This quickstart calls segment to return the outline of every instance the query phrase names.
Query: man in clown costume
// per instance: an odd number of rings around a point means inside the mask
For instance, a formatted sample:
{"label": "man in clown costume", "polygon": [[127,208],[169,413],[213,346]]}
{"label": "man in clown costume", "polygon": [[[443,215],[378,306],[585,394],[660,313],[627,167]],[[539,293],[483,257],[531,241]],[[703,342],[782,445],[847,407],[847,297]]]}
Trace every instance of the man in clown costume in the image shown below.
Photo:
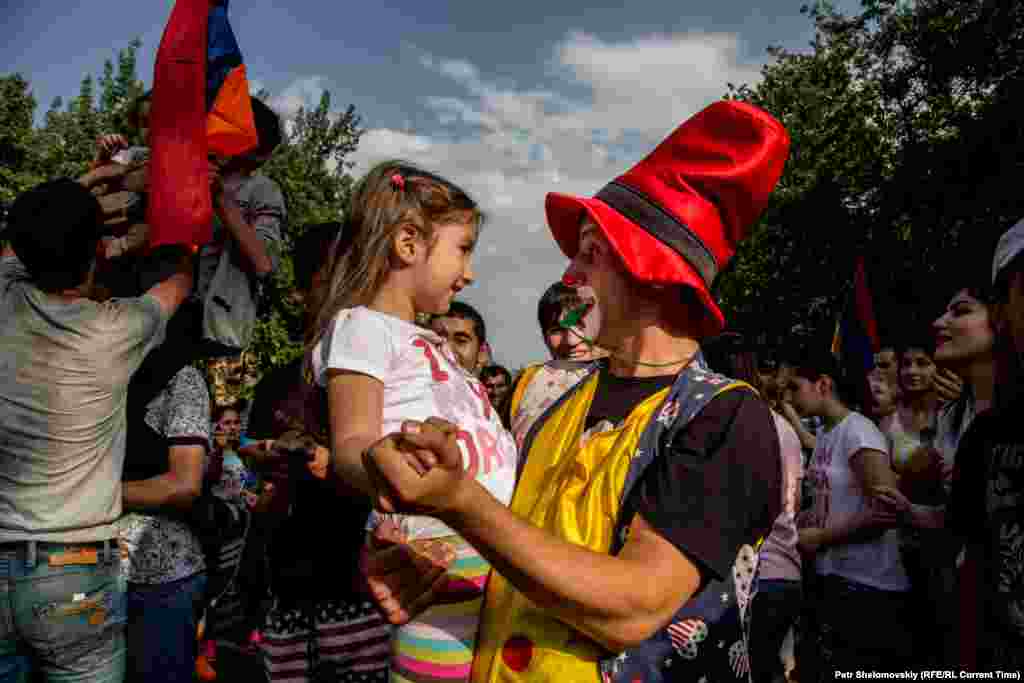
{"label": "man in clown costume", "polygon": [[[435,515],[465,537],[493,564],[472,673],[474,683],[518,681],[713,681],[750,679],[746,639],[757,576],[758,547],[781,508],[780,451],[770,410],[749,386],[712,373],[700,355],[700,340],[723,330],[724,318],[710,293],[711,285],[763,211],[788,157],[789,135],[771,115],[744,103],[722,100],[687,120],[642,161],[590,198],[548,194],[546,216],[556,242],[571,262],[564,280],[592,302],[596,343],[611,352],[608,358],[586,364],[548,364],[520,382],[512,399],[512,416],[526,404],[534,414],[515,422],[522,470],[511,506],[502,506],[464,472],[456,426],[437,420],[408,424],[370,449],[364,459],[378,486],[379,508]],[[428,601],[431,593],[417,594],[383,563],[370,562],[371,587],[393,620]]]}

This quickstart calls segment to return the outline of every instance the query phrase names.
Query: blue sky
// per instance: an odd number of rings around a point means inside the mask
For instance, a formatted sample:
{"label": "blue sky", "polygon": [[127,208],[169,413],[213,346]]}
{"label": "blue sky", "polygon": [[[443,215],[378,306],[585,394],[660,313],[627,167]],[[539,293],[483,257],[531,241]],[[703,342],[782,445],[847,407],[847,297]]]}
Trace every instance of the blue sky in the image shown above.
{"label": "blue sky", "polygon": [[[482,235],[476,263],[478,282],[464,297],[481,309],[489,324],[498,360],[513,367],[544,358],[544,351],[535,323],[535,304],[546,285],[559,277],[566,263],[544,228],[543,197],[548,190],[589,194],[634,163],[677,124],[725,92],[727,82],[756,82],[769,45],[805,50],[813,35],[811,22],[799,12],[801,0],[732,0],[590,3],[576,1],[335,3],[232,0],[230,13],[253,83],[272,92],[272,104],[285,116],[329,90],[337,109],[354,103],[368,131],[356,156],[359,171],[378,159],[399,155],[446,174],[470,189],[489,211],[490,220]],[[140,75],[150,81],[155,51],[172,4],[169,0],[13,1],[8,2],[0,43],[1,72],[20,72],[29,79],[42,112],[57,95],[72,97],[85,73],[101,74],[102,62],[135,37],[141,38]],[[838,7],[856,9],[854,0],[844,0]]]}

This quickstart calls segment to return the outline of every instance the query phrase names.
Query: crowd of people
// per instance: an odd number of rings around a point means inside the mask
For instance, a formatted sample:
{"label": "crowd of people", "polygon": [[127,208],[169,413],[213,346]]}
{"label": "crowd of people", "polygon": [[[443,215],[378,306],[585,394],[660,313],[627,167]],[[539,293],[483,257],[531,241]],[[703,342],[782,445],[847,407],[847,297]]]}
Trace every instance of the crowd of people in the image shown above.
{"label": "crowd of people", "polygon": [[[718,101],[683,123],[644,159],[589,198],[549,193],[545,211],[554,240],[571,264],[537,301],[538,330],[551,356],[514,374],[492,361],[502,333],[457,296],[476,279],[472,252],[487,236],[479,203],[450,179],[403,161],[381,162],[358,182],[343,220],[301,227],[294,245],[283,238],[287,207],[279,187],[259,171],[282,138],[278,116],[253,99],[260,146],[243,156],[209,161],[216,221],[209,245],[146,247],[146,150],[115,134],[99,139],[94,166],[82,178],[47,181],[14,201],[0,240],[0,569],[3,582],[0,681],[172,681],[265,679],[273,682],[588,681],[607,683],[740,680],[760,683],[833,681],[837,672],[1020,671],[1024,657],[1024,461],[1013,421],[1024,338],[1024,220],[1006,231],[990,259],[964,268],[929,330],[892,331],[866,377],[842,366],[830,351],[793,343],[770,349],[728,331],[711,286],[766,207],[790,150],[788,133],[769,113],[738,101]],[[214,402],[204,368],[249,348],[265,287],[289,249],[307,330],[302,357],[261,377],[250,405]],[[131,118],[144,141],[150,98],[141,98]]]}

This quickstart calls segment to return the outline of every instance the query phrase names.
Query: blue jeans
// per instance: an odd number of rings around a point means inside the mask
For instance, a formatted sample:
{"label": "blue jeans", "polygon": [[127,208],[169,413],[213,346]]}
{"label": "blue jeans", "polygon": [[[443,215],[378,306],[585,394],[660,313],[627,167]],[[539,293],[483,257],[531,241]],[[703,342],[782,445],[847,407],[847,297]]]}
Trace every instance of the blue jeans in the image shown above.
{"label": "blue jeans", "polygon": [[76,544],[21,542],[0,544],[0,683],[23,683],[42,679],[50,683],[121,683],[125,670],[125,585],[121,575],[116,541]]}
{"label": "blue jeans", "polygon": [[202,611],[206,577],[204,572],[180,580],[162,584],[128,583],[128,673],[126,681],[144,683],[192,683],[198,651],[197,628]]}

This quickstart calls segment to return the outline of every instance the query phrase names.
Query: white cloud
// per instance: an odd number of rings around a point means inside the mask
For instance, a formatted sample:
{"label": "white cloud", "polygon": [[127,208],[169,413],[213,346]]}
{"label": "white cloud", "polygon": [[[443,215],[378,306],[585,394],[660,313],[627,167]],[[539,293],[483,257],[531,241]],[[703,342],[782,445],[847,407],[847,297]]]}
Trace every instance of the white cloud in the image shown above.
{"label": "white cloud", "polygon": [[282,92],[271,98],[269,103],[271,107],[286,117],[292,116],[301,108],[309,109],[317,106],[324,91],[326,79],[324,76],[315,75],[298,79],[289,84]]}
{"label": "white cloud", "polygon": [[622,43],[609,43],[582,32],[574,32],[558,48],[556,69],[564,70],[578,83],[587,86],[594,96],[591,106],[581,114],[590,128],[607,130],[612,137],[626,130],[634,130],[650,141],[656,142],[683,120],[725,93],[728,83],[753,83],[759,79],[760,63],[743,62],[740,57],[740,42],[735,34],[699,33],[665,36],[649,36]]}
{"label": "white cloud", "polygon": [[[466,291],[466,300],[479,307],[493,332],[491,341],[498,361],[516,367],[547,357],[536,324],[535,305],[546,287],[562,275],[566,262],[547,230],[543,208],[545,193],[552,191],[589,195],[636,161],[678,124],[726,92],[727,83],[752,83],[759,79],[759,63],[743,62],[738,38],[731,34],[699,33],[639,37],[629,41],[609,42],[583,32],[571,32],[556,46],[543,74],[557,84],[543,88],[523,88],[502,84],[468,60],[422,55],[419,64],[461,86],[462,95],[427,97],[420,104],[437,119],[436,128],[415,131],[380,128],[367,130],[355,155],[357,174],[384,158],[403,158],[457,181],[482,203],[489,216],[476,257],[477,284]],[[582,91],[590,95],[581,100],[566,93]],[[310,91],[298,87],[291,95]]]}

